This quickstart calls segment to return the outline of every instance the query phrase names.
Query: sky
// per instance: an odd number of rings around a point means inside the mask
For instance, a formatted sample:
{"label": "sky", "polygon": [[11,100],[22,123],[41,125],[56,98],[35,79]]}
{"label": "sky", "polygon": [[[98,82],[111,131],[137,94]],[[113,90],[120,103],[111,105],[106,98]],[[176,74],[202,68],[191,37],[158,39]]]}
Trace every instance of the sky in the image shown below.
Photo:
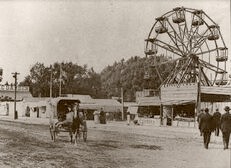
{"label": "sky", "polygon": [[126,60],[133,56],[144,56],[144,40],[147,36],[156,18],[176,7],[184,6],[190,8],[201,9],[215,21],[220,27],[225,42],[228,47],[230,46],[230,0],[133,0],[100,0],[96,1],[92,0],[37,0],[33,1],[25,0],[17,1],[0,1],[0,67],[3,68],[3,85],[6,81],[13,82],[12,72],[20,72],[18,80],[20,82],[28,75],[31,67],[37,62],[44,63],[46,67],[55,62],[67,62],[71,61],[80,65],[87,64],[89,68],[93,67],[96,72],[99,72],[108,65],[112,65],[115,61],[119,61],[123,58]]}

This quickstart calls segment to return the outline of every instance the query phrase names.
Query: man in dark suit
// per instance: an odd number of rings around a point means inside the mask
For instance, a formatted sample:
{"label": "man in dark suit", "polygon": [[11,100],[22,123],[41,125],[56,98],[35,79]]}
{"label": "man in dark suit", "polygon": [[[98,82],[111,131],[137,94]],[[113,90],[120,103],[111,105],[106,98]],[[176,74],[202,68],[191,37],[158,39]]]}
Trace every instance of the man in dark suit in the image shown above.
{"label": "man in dark suit", "polygon": [[[199,114],[197,116],[197,121],[199,125],[201,119],[204,114],[204,109],[201,109]],[[200,132],[200,136],[202,136],[202,133],[200,127],[199,128]]]}
{"label": "man in dark suit", "polygon": [[229,143],[230,134],[231,130],[231,116],[229,112],[230,110],[229,106],[227,106],[224,108],[225,112],[221,117],[221,128],[223,140],[224,147],[224,151],[226,149],[228,149]]}
{"label": "man in dark suit", "polygon": [[221,118],[221,114],[217,108],[215,112],[213,115],[213,120],[214,124],[213,122],[214,125],[213,126],[215,130],[215,136],[219,136],[220,122]]}
{"label": "man in dark suit", "polygon": [[199,124],[199,128],[203,135],[204,142],[204,146],[207,150],[208,149],[209,141],[210,143],[210,138],[212,130],[212,124],[213,120],[211,115],[209,113],[209,109],[207,108],[205,108],[205,112],[203,116],[201,118]]}

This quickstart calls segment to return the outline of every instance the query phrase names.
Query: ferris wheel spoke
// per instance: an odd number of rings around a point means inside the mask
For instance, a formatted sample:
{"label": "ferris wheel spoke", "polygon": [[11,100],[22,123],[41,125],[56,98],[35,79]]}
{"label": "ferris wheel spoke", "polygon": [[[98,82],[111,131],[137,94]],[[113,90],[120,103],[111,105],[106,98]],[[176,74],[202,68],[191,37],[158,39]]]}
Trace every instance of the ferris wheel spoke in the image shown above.
{"label": "ferris wheel spoke", "polygon": [[[190,24],[191,25],[189,31],[187,31],[188,38],[187,49],[190,44],[191,39],[192,35],[191,32],[192,34],[193,30],[192,22]],[[193,21],[193,20],[195,16],[193,15],[192,21]]]}
{"label": "ferris wheel spoke", "polygon": [[175,47],[160,40],[156,40],[159,42],[154,44],[156,44],[156,45],[173,53],[177,55],[182,56],[182,55],[179,49]]}
{"label": "ferris wheel spoke", "polygon": [[200,37],[197,41],[195,38],[195,42],[193,48],[192,46],[192,50],[197,49],[193,52],[196,53],[202,45],[206,42],[207,38],[208,37],[204,35],[208,32],[208,29],[201,34],[197,33],[199,34],[197,34],[199,38]]}
{"label": "ferris wheel spoke", "polygon": [[214,85],[217,79],[217,77],[218,73],[215,73],[215,76],[213,82],[212,80],[213,85]]}
{"label": "ferris wheel spoke", "polygon": [[214,49],[207,50],[199,53],[196,53],[196,55],[201,55],[213,52],[218,50],[218,48],[214,48]]}
{"label": "ferris wheel spoke", "polygon": [[194,51],[192,52],[197,53],[198,50],[202,48],[201,47],[206,41],[207,37],[202,37],[204,38],[201,38],[197,41],[195,42],[193,48],[192,46],[191,51]]}
{"label": "ferris wheel spoke", "polygon": [[207,85],[210,86],[212,85],[211,81],[209,80],[203,69],[204,68],[201,69],[202,75],[202,76],[204,79]]}
{"label": "ferris wheel spoke", "polygon": [[193,48],[193,43],[195,46],[197,36],[194,34],[198,34],[199,26],[197,26],[193,32],[193,29],[191,29],[192,31],[192,35],[190,31],[190,36],[189,34],[190,38],[189,37],[190,40],[188,42],[187,46],[190,47],[190,52],[192,52]]}
{"label": "ferris wheel spoke", "polygon": [[[165,83],[170,83],[170,80],[174,77],[172,76],[176,76],[178,71],[179,67],[176,65],[174,69],[172,70],[170,74],[166,79],[164,82]],[[176,64],[178,64],[177,62]],[[182,58],[181,57],[181,59],[182,59]]]}
{"label": "ferris wheel spoke", "polygon": [[[168,81],[171,82],[174,80],[176,80],[174,79],[178,76],[176,75],[182,76],[183,70],[183,69],[187,69],[188,62],[190,62],[190,60],[188,57],[185,62],[184,64],[183,62],[183,65],[181,61],[183,60],[179,61],[178,64],[177,69],[174,73],[174,74],[170,80]],[[179,78],[178,81],[180,80]]]}
{"label": "ferris wheel spoke", "polygon": [[180,25],[178,25],[178,29],[180,34],[180,37],[182,45],[183,52],[185,53],[187,49],[184,43],[184,30],[182,30]]}
{"label": "ferris wheel spoke", "polygon": [[[185,48],[183,48],[184,50],[185,53],[186,51],[189,52],[187,45],[185,44],[185,40],[189,40],[188,26],[186,21],[182,24],[178,24],[178,27],[180,34],[182,42],[183,43]],[[185,13],[184,11],[183,15],[184,13],[184,18],[186,18]]]}
{"label": "ferris wheel spoke", "polygon": [[183,52],[185,47],[185,49],[187,49],[185,45],[181,36],[181,32],[179,26],[178,24],[178,26],[180,34],[179,36],[178,34],[174,28],[168,20],[167,21],[168,23],[171,28],[173,33],[174,33],[174,36],[170,34],[172,33],[168,32],[169,36],[171,36],[171,37],[176,39],[175,42],[175,43],[177,46],[178,47],[180,46],[176,43],[179,42],[182,47]]}
{"label": "ferris wheel spoke", "polygon": [[178,80],[178,85],[181,83],[186,76],[186,74],[189,69],[190,64],[192,63],[192,59],[190,59],[186,65],[185,63],[185,67],[183,68],[185,68],[179,81]]}
{"label": "ferris wheel spoke", "polygon": [[165,61],[151,66],[158,66],[158,67],[165,64],[170,64],[171,63],[172,64],[176,62],[181,59],[183,58],[181,57],[173,60],[167,61]]}
{"label": "ferris wheel spoke", "polygon": [[[170,34],[169,31],[166,31],[166,32],[171,40],[174,44],[175,47],[174,48],[176,47],[177,48],[177,52],[178,50],[181,54],[182,56],[184,54],[177,44],[177,41],[174,39],[176,39],[176,35],[175,37]],[[163,26],[161,27],[167,30],[166,25],[165,24],[167,23],[162,21],[165,20],[166,21],[167,20],[168,24],[169,23],[167,19],[164,18],[162,16],[161,20],[159,17],[157,23],[158,21],[159,25]],[[173,31],[175,31],[174,29]]]}
{"label": "ferris wheel spoke", "polygon": [[[190,32],[189,34],[190,31],[188,27],[188,25],[186,21],[182,26],[184,26],[183,37],[184,37],[183,40],[185,40],[185,39],[189,41],[190,39]],[[187,49],[187,44],[186,47]]]}
{"label": "ferris wheel spoke", "polygon": [[191,36],[192,28],[191,26],[189,30],[188,25],[188,23],[186,22],[181,26],[184,26],[183,34],[183,38],[182,38],[184,42],[183,41],[186,51],[187,49],[188,54],[190,51],[190,47],[189,47],[191,39]]}
{"label": "ferris wheel spoke", "polygon": [[174,44],[177,49],[181,54],[182,55],[184,55],[183,51],[180,49],[178,43],[177,45],[177,40],[175,40],[173,36],[168,32],[167,33]]}
{"label": "ferris wheel spoke", "polygon": [[203,60],[199,59],[199,62],[205,67],[211,70],[221,74],[226,73],[228,73],[226,71],[214,65]]}
{"label": "ferris wheel spoke", "polygon": [[182,40],[177,38],[170,33],[169,32],[169,37],[170,35],[173,40],[175,38],[176,39],[174,45],[175,43],[175,45],[178,49],[179,51],[180,49],[181,55],[185,55],[186,52],[185,49],[188,51],[185,45]]}

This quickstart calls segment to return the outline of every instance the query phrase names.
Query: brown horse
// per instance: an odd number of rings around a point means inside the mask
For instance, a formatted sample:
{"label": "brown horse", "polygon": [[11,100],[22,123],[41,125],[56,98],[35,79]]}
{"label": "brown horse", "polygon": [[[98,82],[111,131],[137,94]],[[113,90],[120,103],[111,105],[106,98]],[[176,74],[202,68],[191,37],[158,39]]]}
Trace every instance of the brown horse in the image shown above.
{"label": "brown horse", "polygon": [[[77,117],[73,119],[72,130],[73,134],[74,132],[75,138],[75,142],[73,143],[77,144],[77,139],[79,138],[80,140],[80,134],[82,130],[81,131],[82,126],[84,129],[86,128],[86,121],[84,121],[82,117]],[[85,131],[87,130],[85,130],[83,130]],[[85,139],[84,140],[85,142]]]}

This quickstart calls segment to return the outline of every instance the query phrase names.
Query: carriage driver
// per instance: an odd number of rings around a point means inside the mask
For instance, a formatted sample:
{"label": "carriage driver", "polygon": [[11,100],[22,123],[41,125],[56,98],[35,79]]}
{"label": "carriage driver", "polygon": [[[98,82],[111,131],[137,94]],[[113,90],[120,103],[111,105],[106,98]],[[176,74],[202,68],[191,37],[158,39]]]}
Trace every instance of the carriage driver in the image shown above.
{"label": "carriage driver", "polygon": [[80,100],[77,100],[74,104],[73,108],[74,114],[74,118],[79,118],[79,108]]}
{"label": "carriage driver", "polygon": [[74,115],[74,113],[70,105],[67,106],[66,119],[64,121],[60,121],[55,124],[56,126],[57,127],[58,127],[63,124],[68,125],[72,124]]}

